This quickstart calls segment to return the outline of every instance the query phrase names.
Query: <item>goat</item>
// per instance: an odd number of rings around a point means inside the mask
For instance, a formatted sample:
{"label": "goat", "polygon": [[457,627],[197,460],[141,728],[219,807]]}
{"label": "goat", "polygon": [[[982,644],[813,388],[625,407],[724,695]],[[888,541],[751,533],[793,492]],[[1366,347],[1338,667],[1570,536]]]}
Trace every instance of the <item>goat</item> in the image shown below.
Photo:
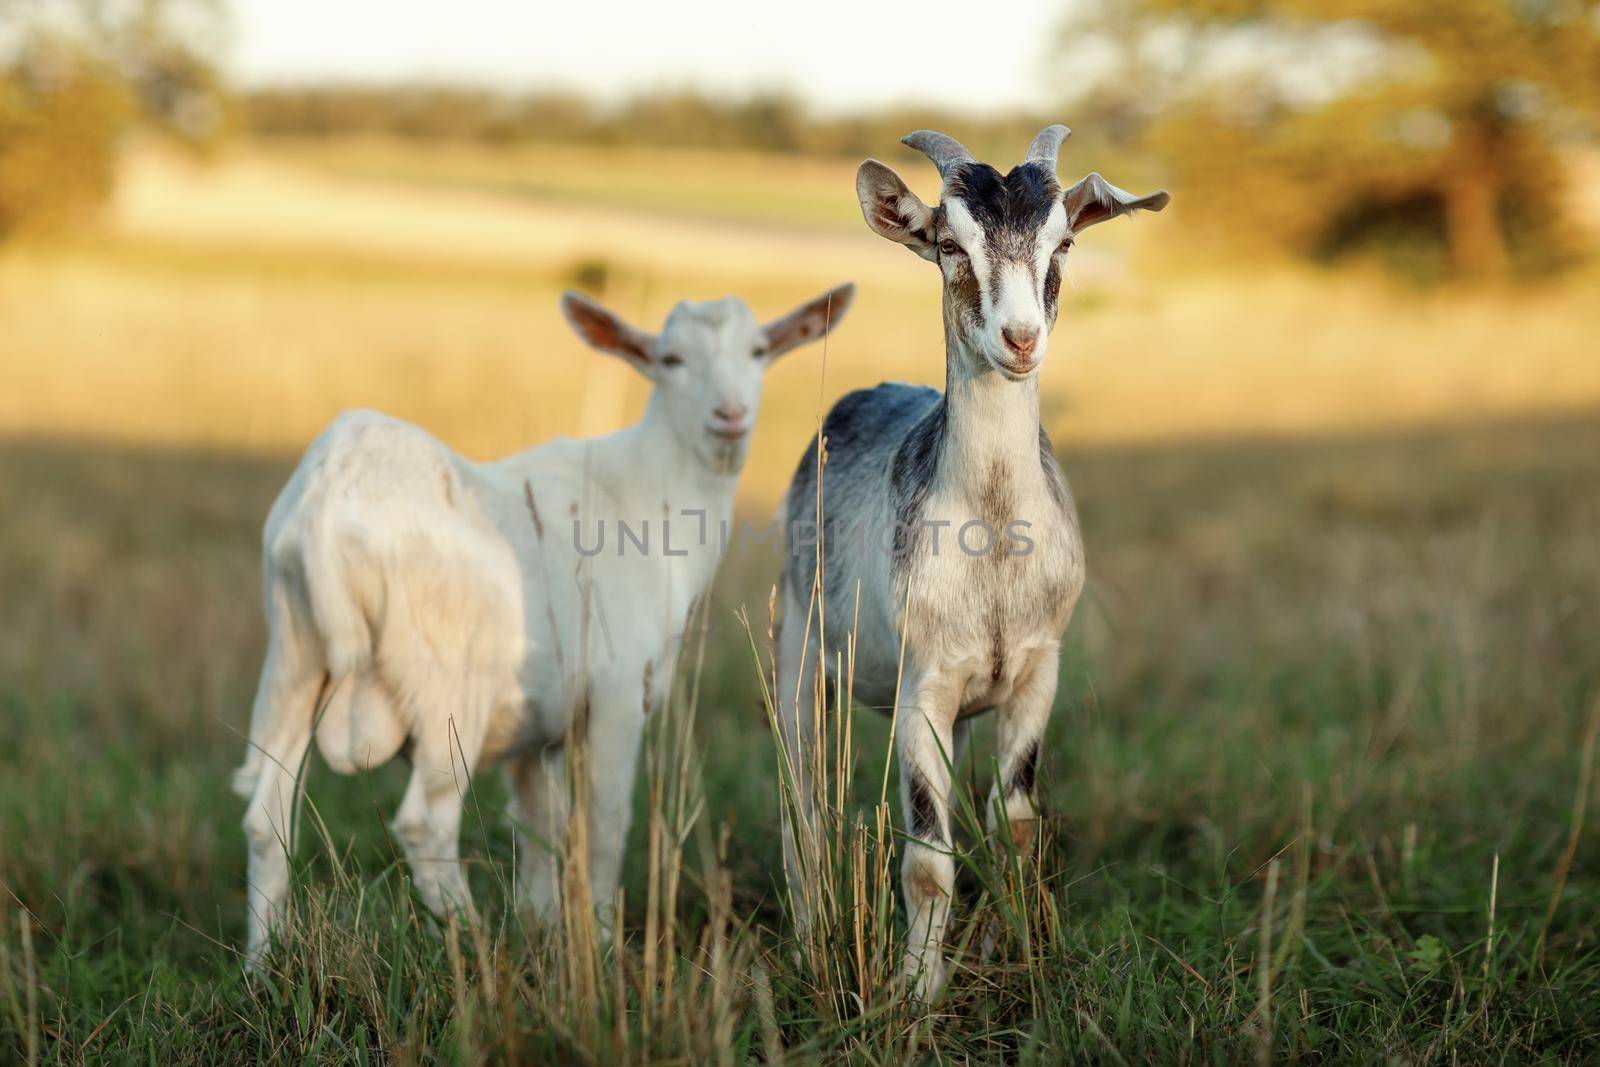
{"label": "goat", "polygon": [[[557,439],[492,463],[470,463],[419,428],[368,410],[343,413],[313,442],[273,506],[264,529],[264,600],[270,635],[251,719],[249,750],[233,786],[248,802],[249,901],[248,958],[258,964],[284,909],[300,768],[313,738],[326,761],[341,774],[377,767],[406,747],[413,770],[391,829],[405,851],[419,898],[435,913],[473,907],[457,854],[466,775],[499,761],[510,784],[519,837],[518,902],[547,922],[562,908],[557,867],[568,819],[564,738],[580,732],[588,747],[588,864],[593,903],[605,923],[617,884],[643,724],[669,692],[684,624],[720,561],[721,541],[705,536],[728,519],[767,369],[783,353],[825,335],[849,310],[855,287],[846,283],[765,326],[738,299],[678,304],[654,337],[574,292],[561,297],[565,319],[587,344],[630,364],[653,383],[645,414],[631,427],[589,440]],[[650,522],[661,522],[658,555],[648,553]],[[614,548],[603,544],[607,520],[615,524]]]}
{"label": "goat", "polygon": [[890,382],[848,394],[834,405],[799,463],[784,503],[788,531],[811,530],[816,552],[790,550],[784,569],[777,665],[782,740],[801,802],[785,829],[785,860],[792,884],[815,817],[809,809],[814,774],[805,742],[814,729],[818,679],[837,692],[840,650],[849,667],[856,701],[892,711],[908,839],[900,872],[911,931],[904,969],[918,997],[936,996],[944,982],[943,944],[954,878],[949,821],[950,772],[974,714],[998,710],[997,777],[986,808],[989,831],[1007,825],[1018,849],[1031,840],[1037,815],[1033,796],[1040,746],[1057,687],[1059,644],[1085,579],[1084,558],[1073,498],[1041,424],[1038,373],[1046,358],[1067,253],[1077,235],[1095,224],[1141,209],[1160,210],[1169,201],[1166,192],[1135,198],[1092,174],[1063,192],[1054,169],[1066,128],[1055,124],[1037,135],[1024,162],[1003,175],[945,135],[920,130],[902,141],[935,161],[943,180],[941,203],[927,207],[888,166],[869,158],[857,170],[857,194],[868,227],[938,265],[943,275],[946,390]]}

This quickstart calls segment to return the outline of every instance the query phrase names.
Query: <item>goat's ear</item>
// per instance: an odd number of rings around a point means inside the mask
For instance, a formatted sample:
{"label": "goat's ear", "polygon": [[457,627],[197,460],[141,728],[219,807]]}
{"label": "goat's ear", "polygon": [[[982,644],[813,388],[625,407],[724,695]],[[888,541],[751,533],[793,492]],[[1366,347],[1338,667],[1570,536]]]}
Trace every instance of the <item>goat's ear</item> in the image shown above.
{"label": "goat's ear", "polygon": [[844,283],[766,325],[764,331],[769,357],[776,357],[798,346],[818,339],[834,328],[852,305],[855,294],[854,283]]}
{"label": "goat's ear", "polygon": [[1160,211],[1168,204],[1171,196],[1164,190],[1142,197],[1138,197],[1110,184],[1097,173],[1092,173],[1063,193],[1063,202],[1070,231],[1075,234],[1101,222],[1139,210]]}
{"label": "goat's ear", "polygon": [[652,361],[653,336],[630,325],[594,300],[572,291],[567,291],[561,296],[560,307],[567,321],[582,339],[597,350],[621,357],[641,370],[649,369]]}
{"label": "goat's ear", "polygon": [[856,184],[859,202],[867,225],[879,235],[909,248],[925,259],[936,259],[933,211],[924,204],[892,169],[875,159],[867,159],[858,169]]}

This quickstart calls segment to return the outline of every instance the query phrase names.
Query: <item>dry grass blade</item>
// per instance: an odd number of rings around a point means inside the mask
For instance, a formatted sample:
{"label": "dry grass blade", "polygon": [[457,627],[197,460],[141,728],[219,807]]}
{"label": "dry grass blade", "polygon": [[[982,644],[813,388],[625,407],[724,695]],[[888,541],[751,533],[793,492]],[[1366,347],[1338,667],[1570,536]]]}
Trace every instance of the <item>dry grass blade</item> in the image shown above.
{"label": "dry grass blade", "polygon": [[1591,792],[1591,787],[1597,741],[1600,737],[1600,694],[1592,700],[1588,723],[1579,756],[1578,778],[1573,801],[1568,839],[1555,871],[1551,896],[1540,930],[1537,955],[1542,964],[1545,952],[1546,939],[1567,882],[1580,839]]}

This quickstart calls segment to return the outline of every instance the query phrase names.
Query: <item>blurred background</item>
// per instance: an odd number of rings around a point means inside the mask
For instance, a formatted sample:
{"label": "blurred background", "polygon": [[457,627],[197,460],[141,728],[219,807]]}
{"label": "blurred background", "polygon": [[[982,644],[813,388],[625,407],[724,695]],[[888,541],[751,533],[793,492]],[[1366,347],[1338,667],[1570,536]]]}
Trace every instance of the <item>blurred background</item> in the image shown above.
{"label": "blurred background", "polygon": [[[771,373],[740,501],[753,520],[767,516],[823,409],[846,390],[888,379],[943,383],[938,276],[928,264],[867,232],[852,191],[857,163],[880,157],[931,201],[938,175],[898,138],[931,126],[1008,169],[1047,122],[1071,125],[1059,173],[1174,194],[1170,210],[1095,229],[1074,249],[1043,387],[1045,420],[1080,502],[1091,580],[1073,623],[1043,775],[1072,905],[1048,984],[1016,995],[1054,1047],[1179,1063],[1166,1041],[1185,1031],[1225,1062],[1255,1054],[1258,976],[1240,968],[1278,923],[1279,1043],[1314,1060],[1592,1059],[1600,975],[1600,843],[1583,826],[1600,713],[1600,4],[1578,0],[934,0],[907,8],[839,0],[772,6],[732,0],[650,5],[282,0],[0,0],[0,716],[0,896],[26,904],[39,928],[38,972],[8,918],[0,966],[40,992],[40,1034],[176,1064],[200,1056],[181,1037],[260,1027],[263,1055],[311,1057],[313,1033],[285,1009],[238,1008],[230,953],[244,927],[242,812],[226,788],[260,663],[259,529],[296,456],[338,410],[371,406],[418,423],[470,458],[492,458],[551,437],[614,430],[641,409],[646,383],[583,347],[557,315],[558,292],[575,286],[653,330],[676,300],[738,295],[769,318],[847,278],[860,285],[856,309],[826,344],[797,350]],[[704,768],[710,825],[729,826],[736,908],[776,930],[771,784],[750,643],[725,607],[763,615],[774,567],[751,557],[724,568],[701,712],[719,731]],[[393,769],[312,787],[329,844],[390,871],[381,822],[404,778]],[[467,855],[509,856],[496,783],[487,779]],[[1278,855],[1298,873],[1276,902],[1260,873]],[[874,719],[859,750],[874,768],[888,747]]]}
{"label": "blurred background", "polygon": [[1600,34],[1593,5],[1565,2],[1024,0],[1002,17],[975,19],[951,2],[918,9],[922,33],[906,36],[896,17],[825,2],[804,22],[715,1],[681,14],[639,12],[623,36],[601,10],[549,12],[485,0],[450,8],[207,0],[9,0],[0,18],[0,432],[270,451],[298,450],[341,408],[371,405],[421,423],[470,456],[487,458],[555,434],[610,430],[639,408],[645,384],[583,351],[555,313],[560,288],[585,288],[650,329],[676,300],[738,294],[769,316],[846,277],[859,281],[863,300],[828,350],[797,355],[774,375],[746,486],[753,500],[770,503],[816,416],[819,400],[884,378],[942,381],[937,278],[917,259],[867,233],[853,197],[852,169],[869,154],[892,162],[925,198],[938,194],[934,168],[897,140],[919,126],[947,130],[1004,170],[1047,121],[1074,127],[1060,166],[1066,181],[1096,169],[1127,189],[1172,188],[1171,212],[1096,232],[1075,254],[1047,390],[1047,426],[1058,442],[1143,440],[1244,433],[1288,434],[1529,414],[1600,404],[1600,314],[1593,252],[1600,226]]}

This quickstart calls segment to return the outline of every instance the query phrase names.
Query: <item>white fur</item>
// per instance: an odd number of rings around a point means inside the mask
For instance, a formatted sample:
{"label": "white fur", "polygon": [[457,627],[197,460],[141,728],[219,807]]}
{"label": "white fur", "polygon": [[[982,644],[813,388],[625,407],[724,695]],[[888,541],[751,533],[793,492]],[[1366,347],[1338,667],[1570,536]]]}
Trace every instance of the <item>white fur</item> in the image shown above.
{"label": "white fur", "polygon": [[[720,526],[729,517],[766,369],[777,354],[822,335],[844,315],[854,291],[846,285],[764,327],[738,299],[676,306],[658,338],[634,329],[587,300],[563,298],[568,317],[589,342],[628,359],[655,383],[645,414],[636,425],[592,440],[559,439],[492,463],[468,462],[419,428],[370,411],[344,413],[312,444],[271,510],[264,533],[264,592],[270,635],[244,763],[234,786],[249,801],[244,823],[249,845],[249,955],[257,961],[283,912],[296,793],[312,736],[328,764],[343,773],[379,766],[410,742],[411,780],[391,827],[407,856],[417,891],[430,910],[472,909],[457,855],[462,802],[472,772],[501,761],[512,789],[521,851],[518,898],[543,920],[560,909],[558,870],[569,806],[563,747],[580,734],[586,746],[589,874],[594,906],[608,920],[626,838],[636,758],[646,717],[669,693],[684,625],[721,559]],[[618,537],[619,519],[637,535],[649,526],[649,554]]]}

